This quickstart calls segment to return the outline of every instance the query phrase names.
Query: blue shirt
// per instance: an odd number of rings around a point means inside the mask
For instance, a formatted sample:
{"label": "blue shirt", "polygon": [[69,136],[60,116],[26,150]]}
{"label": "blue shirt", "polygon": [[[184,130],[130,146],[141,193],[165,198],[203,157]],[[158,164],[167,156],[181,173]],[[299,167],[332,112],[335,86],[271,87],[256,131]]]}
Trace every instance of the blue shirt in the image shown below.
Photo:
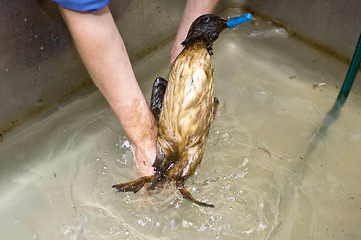
{"label": "blue shirt", "polygon": [[51,0],[55,2],[56,2],[63,7],[68,9],[77,11],[82,12],[87,12],[87,11],[91,12],[95,12],[100,10],[106,6],[112,0]]}

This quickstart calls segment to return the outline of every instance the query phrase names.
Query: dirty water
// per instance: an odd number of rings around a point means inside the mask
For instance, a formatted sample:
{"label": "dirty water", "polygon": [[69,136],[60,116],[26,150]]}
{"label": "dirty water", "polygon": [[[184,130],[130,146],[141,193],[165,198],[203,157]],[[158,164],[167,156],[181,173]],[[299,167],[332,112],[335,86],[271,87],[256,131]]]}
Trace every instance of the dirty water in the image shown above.
{"label": "dirty water", "polygon": [[[251,23],[224,32],[214,46],[215,92],[220,101],[217,116],[211,128],[203,161],[194,176],[185,183],[195,198],[214,204],[216,208],[203,208],[183,199],[175,188],[163,189],[158,192],[147,194],[143,190],[137,194],[117,193],[110,187],[115,183],[132,180],[137,177],[133,171],[131,147],[117,119],[98,90],[60,107],[55,112],[9,134],[0,145],[0,232],[3,239],[183,239],[191,236],[195,239],[361,239],[361,189],[360,185],[361,165],[361,117],[360,76],[356,79],[354,87],[339,117],[315,145],[313,141],[327,112],[332,108],[347,70],[346,65],[290,37],[285,30],[259,18],[257,24]],[[152,83],[157,76],[167,77],[168,71],[168,59],[171,42],[133,65],[137,78],[145,95],[149,101]],[[233,16],[241,14],[239,9],[231,9],[222,16]]]}

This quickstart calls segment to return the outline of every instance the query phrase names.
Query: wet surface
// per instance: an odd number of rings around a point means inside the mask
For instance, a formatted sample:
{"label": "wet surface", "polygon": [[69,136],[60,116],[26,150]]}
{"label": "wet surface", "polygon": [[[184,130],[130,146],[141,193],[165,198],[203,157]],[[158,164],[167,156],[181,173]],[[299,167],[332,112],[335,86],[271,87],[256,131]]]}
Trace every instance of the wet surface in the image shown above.
{"label": "wet surface", "polygon": [[[347,70],[348,66],[317,51],[288,36],[287,32],[271,23],[258,19],[258,24],[249,23],[232,30],[225,31],[214,45],[215,93],[220,102],[216,118],[211,128],[203,161],[196,173],[186,184],[191,193],[199,200],[213,203],[215,208],[203,208],[183,199],[174,187],[157,190],[148,194],[143,191],[136,194],[117,193],[110,187],[116,183],[132,180],[137,177],[133,170],[130,144],[111,109],[98,91],[77,99],[37,122],[10,133],[0,144],[0,202],[1,218],[0,231],[4,239],[180,239],[191,236],[197,239],[358,239],[361,235],[361,189],[359,185],[361,169],[361,117],[360,76],[356,79],[354,87],[339,117],[322,135],[315,146],[313,141],[324,118],[333,105]],[[169,44],[135,64],[135,72],[142,89],[149,100],[154,79],[159,76],[166,77],[168,73],[168,58],[171,45]],[[224,12],[224,16],[235,16],[241,13],[236,9]]]}

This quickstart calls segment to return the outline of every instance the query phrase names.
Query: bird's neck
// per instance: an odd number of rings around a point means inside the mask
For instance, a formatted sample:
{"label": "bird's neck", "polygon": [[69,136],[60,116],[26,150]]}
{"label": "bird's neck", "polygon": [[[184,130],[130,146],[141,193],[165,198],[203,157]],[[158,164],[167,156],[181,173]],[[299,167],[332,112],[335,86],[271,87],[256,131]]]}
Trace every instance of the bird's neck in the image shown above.
{"label": "bird's neck", "polygon": [[188,49],[192,49],[192,51],[203,50],[203,49],[207,49],[208,53],[212,56],[213,55],[212,48],[213,43],[207,43],[206,41],[202,40],[197,40],[199,41],[195,41],[190,44],[189,44],[186,46],[185,46],[184,50],[190,48]]}

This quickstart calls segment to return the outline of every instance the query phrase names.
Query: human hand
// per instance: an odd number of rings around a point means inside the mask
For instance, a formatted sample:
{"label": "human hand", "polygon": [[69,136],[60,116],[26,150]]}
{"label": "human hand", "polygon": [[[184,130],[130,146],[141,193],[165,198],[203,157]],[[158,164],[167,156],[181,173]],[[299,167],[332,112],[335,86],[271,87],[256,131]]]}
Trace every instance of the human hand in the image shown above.
{"label": "human hand", "polygon": [[148,176],[153,175],[154,168],[152,166],[156,156],[156,141],[152,140],[156,138],[150,138],[149,140],[147,139],[143,142],[142,146],[138,147],[134,144],[132,144],[132,146],[134,158],[133,166],[136,173],[142,176]]}
{"label": "human hand", "polygon": [[[155,157],[150,157],[146,154],[140,152],[137,154],[135,154],[134,165],[134,171],[138,174],[142,176],[148,176],[153,175],[153,171],[154,169],[152,166],[154,158]],[[140,159],[142,160],[139,160]]]}

